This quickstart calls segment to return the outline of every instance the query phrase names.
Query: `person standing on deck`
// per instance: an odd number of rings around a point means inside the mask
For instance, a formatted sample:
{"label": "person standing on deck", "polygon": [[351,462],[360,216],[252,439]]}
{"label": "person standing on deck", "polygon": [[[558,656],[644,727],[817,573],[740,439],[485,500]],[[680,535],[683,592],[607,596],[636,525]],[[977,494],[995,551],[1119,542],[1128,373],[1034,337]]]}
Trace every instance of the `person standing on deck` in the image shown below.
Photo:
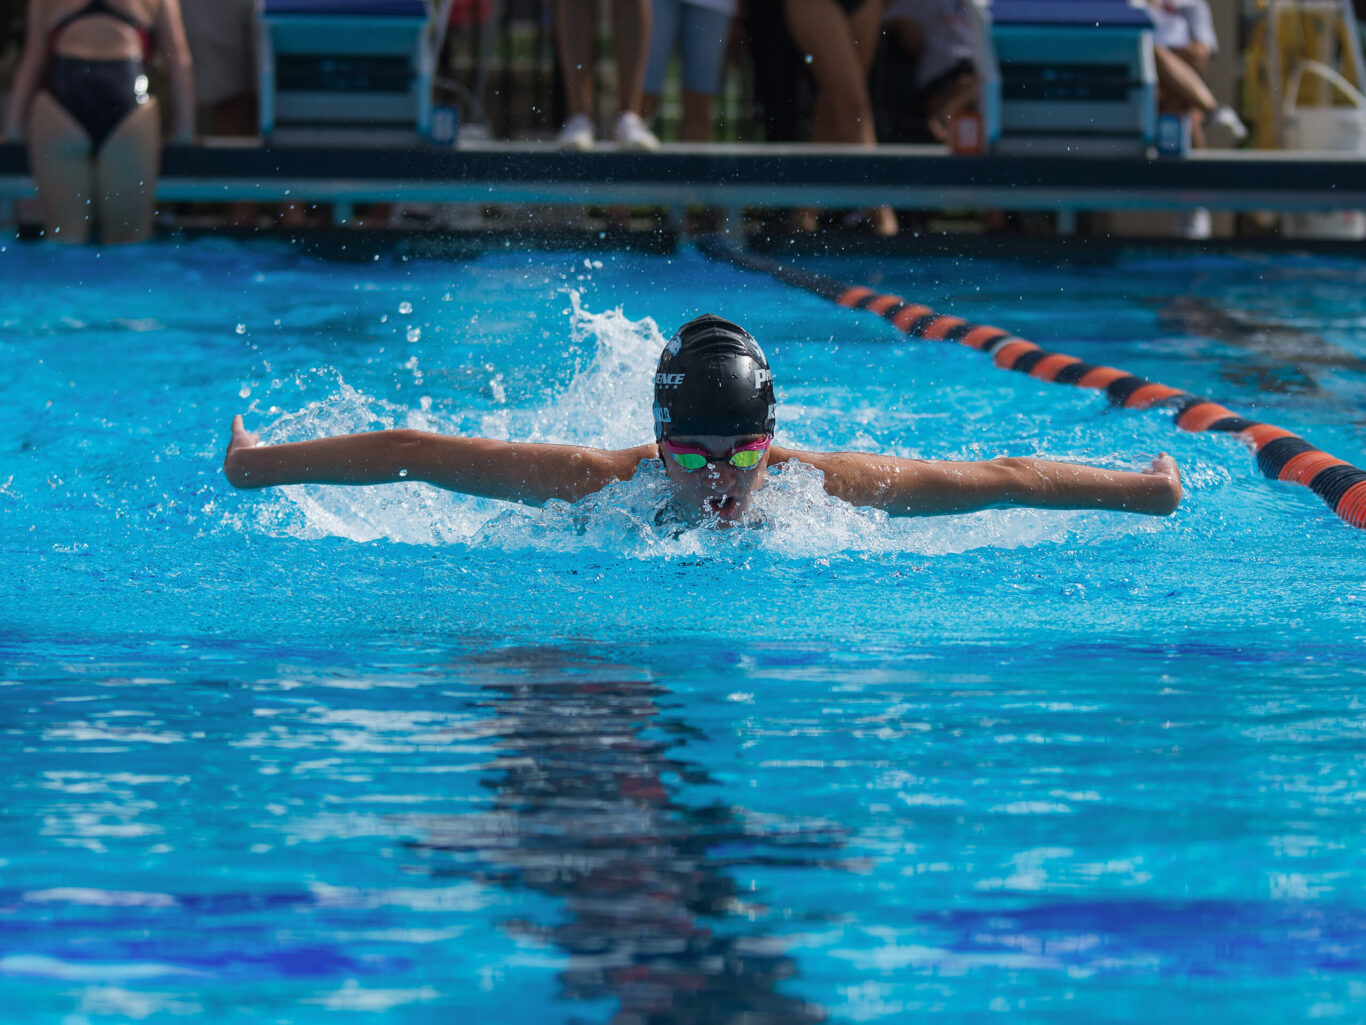
{"label": "person standing on deck", "polygon": [[[868,79],[877,50],[884,0],[784,0],[783,10],[789,33],[810,67],[815,83],[811,138],[812,143],[851,143],[873,148],[877,143]],[[900,229],[892,207],[883,204],[865,214],[872,231],[879,236],[894,236]],[[816,230],[818,219],[813,209],[797,211],[793,226],[802,231]]]}
{"label": "person standing on deck", "polygon": [[671,57],[677,51],[681,63],[682,115],[679,137],[682,142],[708,142],[713,140],[713,101],[721,85],[733,22],[737,11],[738,0],[652,0],[653,22],[649,57],[646,67],[643,105],[645,119],[652,119],[657,111]]}
{"label": "person standing on deck", "polygon": [[[557,47],[569,116],[558,136],[559,148],[587,152],[594,147],[594,67],[598,25],[598,0],[557,0],[555,24]],[[650,0],[612,0],[613,53],[617,71],[618,115],[613,128],[613,138],[624,150],[657,151],[660,143],[641,118],[643,84],[651,32],[652,9]]]}
{"label": "person standing on deck", "polygon": [[158,103],[148,90],[148,61],[159,51],[167,70],[173,109],[172,141],[188,144],[194,137],[194,88],[191,57],[177,0],[30,0],[24,49],[6,109],[0,139],[28,139],[31,171],[37,184],[48,238],[75,245],[89,241],[93,222],[98,224],[102,243],[142,241],[151,235],[161,151],[161,121]]}
{"label": "person standing on deck", "polygon": [[223,466],[229,482],[240,489],[307,483],[358,485],[419,481],[471,495],[532,504],[558,500],[573,502],[634,476],[644,465],[660,459],[673,490],[671,509],[686,521],[728,526],[742,521],[770,466],[794,460],[822,471],[826,493],[854,505],[878,508],[896,517],[959,513],[1000,506],[1115,510],[1154,515],[1170,515],[1183,495],[1175,460],[1162,453],[1142,472],[1120,471],[1016,456],[977,462],[929,461],[854,452],[808,452],[773,445],[776,404],[770,367],[755,339],[740,326],[711,314],[685,323],[664,348],[654,380],[655,442],[618,450],[447,436],[407,429],[384,430],[263,447],[237,415]]}

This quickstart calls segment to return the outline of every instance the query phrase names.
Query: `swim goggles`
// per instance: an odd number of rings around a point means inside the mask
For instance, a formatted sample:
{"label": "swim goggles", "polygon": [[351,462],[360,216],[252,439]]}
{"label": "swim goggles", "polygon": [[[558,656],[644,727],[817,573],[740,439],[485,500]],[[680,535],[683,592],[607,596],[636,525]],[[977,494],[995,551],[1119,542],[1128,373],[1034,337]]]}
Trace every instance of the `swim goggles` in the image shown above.
{"label": "swim goggles", "polygon": [[685,471],[692,472],[702,469],[711,463],[726,462],[739,469],[748,470],[758,465],[772,441],[771,437],[765,437],[758,440],[737,445],[721,456],[714,456],[703,447],[675,442],[667,438],[662,439],[663,446],[676,463]]}

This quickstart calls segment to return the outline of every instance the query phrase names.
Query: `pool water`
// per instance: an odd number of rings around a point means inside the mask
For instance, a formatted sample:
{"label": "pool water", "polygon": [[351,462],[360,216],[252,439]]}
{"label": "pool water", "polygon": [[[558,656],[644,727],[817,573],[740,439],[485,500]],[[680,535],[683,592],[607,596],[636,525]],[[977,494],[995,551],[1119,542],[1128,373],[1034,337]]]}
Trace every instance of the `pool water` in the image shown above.
{"label": "pool water", "polygon": [[[495,250],[464,260],[324,260],[281,245],[209,240],[100,251],[7,244],[0,253],[0,545],[0,768],[6,781],[0,867],[0,1002],[6,1022],[182,1021],[189,1016],[240,1022],[894,1022],[929,1013],[964,1022],[1359,1021],[1366,994],[1364,539],[1305,488],[1266,481],[1234,438],[1176,432],[1167,413],[1112,410],[1098,394],[1003,372],[964,347],[910,341],[883,322],[684,250],[672,256]],[[762,526],[736,532],[658,526],[659,477],[649,473],[578,504],[526,509],[419,486],[233,491],[218,469],[234,412],[271,442],[386,426],[626,447],[650,438],[648,378],[664,338],[679,322],[709,310],[740,320],[761,339],[776,371],[780,443],[964,460],[1013,453],[1139,469],[1161,450],[1180,461],[1187,499],[1172,518],[1019,509],[901,521],[827,499],[813,473],[783,467],[764,492]],[[1132,253],[1098,261],[807,258],[804,265],[1211,398],[1362,466],[1366,454],[1366,262],[1300,255]]]}

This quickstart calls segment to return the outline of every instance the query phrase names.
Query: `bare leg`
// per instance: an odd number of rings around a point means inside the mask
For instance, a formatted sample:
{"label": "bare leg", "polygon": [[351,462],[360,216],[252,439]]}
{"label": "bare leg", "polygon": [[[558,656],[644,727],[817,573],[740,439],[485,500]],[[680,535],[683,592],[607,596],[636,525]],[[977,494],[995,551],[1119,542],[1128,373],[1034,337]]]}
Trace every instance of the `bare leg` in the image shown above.
{"label": "bare leg", "polygon": [[855,22],[865,22],[872,13],[874,24],[881,9],[881,0],[867,0],[850,19],[833,0],[785,0],[784,8],[790,32],[800,51],[810,56],[810,65],[816,80],[816,108],[813,112],[813,141],[874,144],[876,140],[866,78],[877,36],[875,27],[869,30],[860,23],[859,30],[868,32],[866,42],[857,36]]}
{"label": "bare leg", "polygon": [[1197,110],[1207,114],[1216,110],[1219,104],[1197,71],[1189,64],[1165,47],[1154,47],[1154,54],[1159,88],[1165,102],[1171,104],[1174,109],[1186,109]]}
{"label": "bare leg", "polygon": [[[867,96],[867,84],[876,55],[885,0],[867,0],[850,16],[855,48],[860,63],[863,92]],[[892,208],[886,204],[868,211],[868,217],[876,234],[889,237],[898,234],[899,226]],[[867,141],[876,144],[876,131],[871,109],[871,97],[868,101],[868,114],[865,122]]]}
{"label": "bare leg", "polygon": [[597,21],[597,0],[556,0],[556,35],[559,60],[565,89],[568,112],[571,117],[578,114],[593,117],[594,56]]}
{"label": "bare leg", "polygon": [[105,141],[97,159],[97,192],[102,243],[109,244],[143,241],[151,236],[160,160],[160,117],[156,100],[151,100],[146,104],[132,110]]}
{"label": "bare leg", "polygon": [[651,9],[649,0],[613,0],[614,55],[617,69],[620,110],[641,113],[643,83],[649,51],[651,24]]}
{"label": "bare leg", "polygon": [[[871,123],[871,107],[865,84],[862,88],[861,106],[857,76],[858,61],[853,51],[852,30],[841,9],[831,0],[784,0],[784,14],[790,34],[799,50],[808,54],[817,83],[812,108],[812,141],[863,142],[857,130],[858,119],[865,116]],[[792,223],[796,231],[813,232],[820,226],[816,208],[805,207],[793,210]],[[839,109],[842,105],[852,107],[849,119],[841,118]],[[852,134],[843,130],[851,128]]]}
{"label": "bare leg", "polygon": [[47,234],[54,241],[70,244],[82,244],[89,241],[92,221],[91,201],[94,191],[94,170],[90,160],[90,141],[84,130],[50,94],[42,90],[36,94],[30,114],[28,136],[31,168],[37,185]]}
{"label": "bare leg", "polygon": [[1180,56],[1165,47],[1155,47],[1154,51],[1159,90],[1159,107],[1163,110],[1189,115],[1191,127],[1191,143],[1193,148],[1200,149],[1205,147],[1204,125],[1206,116],[1218,109],[1219,104],[1195,67]]}
{"label": "bare leg", "polygon": [[[834,0],[784,0],[784,9],[790,32],[799,49],[810,56],[817,87],[813,113],[812,141],[877,145],[867,79],[876,51],[883,0],[867,0],[849,17]],[[875,232],[883,236],[898,233],[894,212],[885,205],[869,212]],[[802,212],[798,215],[801,228],[812,222],[810,214]]]}
{"label": "bare leg", "polygon": [[683,113],[680,134],[682,140],[690,142],[711,142],[713,132],[712,108],[713,98],[710,93],[700,93],[684,90],[682,94]]}
{"label": "bare leg", "polygon": [[886,0],[864,0],[863,4],[848,16],[853,32],[855,50],[858,54],[865,92],[867,88],[867,80],[875,60],[881,32],[881,20]]}

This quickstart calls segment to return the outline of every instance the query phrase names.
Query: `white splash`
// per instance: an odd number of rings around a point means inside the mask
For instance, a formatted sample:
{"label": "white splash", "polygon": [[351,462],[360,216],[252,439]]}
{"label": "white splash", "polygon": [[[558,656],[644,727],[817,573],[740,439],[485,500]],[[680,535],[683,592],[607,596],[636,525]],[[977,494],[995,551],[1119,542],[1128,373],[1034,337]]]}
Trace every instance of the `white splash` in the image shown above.
{"label": "white splash", "polygon": [[579,291],[570,290],[570,351],[591,353],[586,366],[580,366],[565,391],[534,419],[529,441],[571,440],[575,444],[604,448],[628,448],[653,439],[652,399],[649,384],[665,340],[653,318],[631,321],[621,307],[596,315],[583,307]]}
{"label": "white splash", "polygon": [[[255,507],[253,527],[270,534],[307,538],[337,537],[363,542],[381,539],[416,545],[468,544],[508,551],[603,552],[630,559],[735,558],[756,549],[796,559],[890,554],[948,555],[980,548],[1015,548],[1062,542],[1082,535],[1095,541],[1159,530],[1157,522],[1109,513],[1009,509],[946,517],[894,519],[877,510],[856,508],[825,493],[821,472],[798,462],[770,469],[769,480],[755,496],[750,517],[739,529],[719,530],[708,524],[686,525],[667,512],[672,489],[658,461],[646,460],[630,480],[616,483],[572,505],[551,501],[543,509],[472,498],[413,482],[374,488],[296,486],[284,488]],[[541,409],[506,408],[476,412],[480,434],[493,437],[624,449],[654,437],[649,381],[664,340],[653,318],[632,321],[620,307],[598,314],[584,308],[579,292],[569,291],[570,352],[582,354],[580,365],[564,390]],[[458,434],[458,413],[439,414],[423,399],[413,408],[371,397],[348,385],[333,368],[317,371],[331,387],[328,394],[262,429],[263,442],[271,443],[394,427]]]}

